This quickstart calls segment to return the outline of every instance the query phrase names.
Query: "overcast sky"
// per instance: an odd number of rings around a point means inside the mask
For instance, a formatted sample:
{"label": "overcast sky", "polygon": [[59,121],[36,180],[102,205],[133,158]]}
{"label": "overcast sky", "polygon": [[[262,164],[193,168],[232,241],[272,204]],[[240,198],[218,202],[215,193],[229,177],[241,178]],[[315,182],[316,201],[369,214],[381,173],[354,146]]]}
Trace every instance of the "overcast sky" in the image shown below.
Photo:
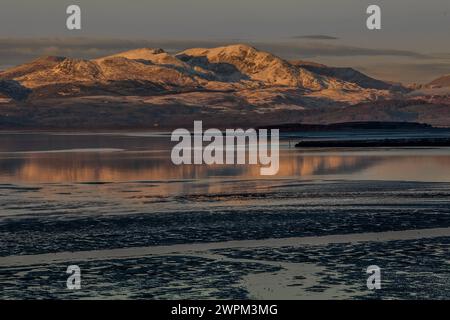
{"label": "overcast sky", "polygon": [[[91,57],[134,47],[159,45],[171,51],[198,45],[208,46],[236,42],[246,42],[274,52],[286,58],[302,58],[335,65],[349,65],[361,69],[369,74],[389,80],[408,82],[422,82],[430,80],[436,76],[450,73],[450,0],[260,0],[70,0],[0,0],[0,69],[19,63],[41,54],[58,54]],[[82,31],[68,31],[65,26],[66,8],[69,4],[79,4],[82,10]],[[382,31],[370,31],[365,27],[366,9],[369,4],[379,4],[382,10]]]}

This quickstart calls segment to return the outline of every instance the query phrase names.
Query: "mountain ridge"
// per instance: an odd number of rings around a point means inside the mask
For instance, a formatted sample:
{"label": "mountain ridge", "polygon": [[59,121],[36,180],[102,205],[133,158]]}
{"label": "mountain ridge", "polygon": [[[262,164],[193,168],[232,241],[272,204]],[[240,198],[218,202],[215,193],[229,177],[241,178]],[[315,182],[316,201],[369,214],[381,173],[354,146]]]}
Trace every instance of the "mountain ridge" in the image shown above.
{"label": "mountain ridge", "polygon": [[263,125],[295,121],[301,123],[322,123],[362,121],[415,121],[441,126],[450,126],[450,97],[447,90],[428,89],[420,91],[372,78],[352,68],[332,67],[309,61],[289,61],[272,54],[244,44],[211,48],[194,48],[171,54],[159,48],[139,48],[91,60],[48,56],[0,72],[0,128],[118,128],[138,128],[146,127],[167,128],[187,125],[195,120],[203,120],[208,124],[221,127],[226,123],[230,125]]}
{"label": "mountain ridge", "polygon": [[[101,85],[113,81],[146,81],[165,86],[172,92],[175,87],[195,89],[230,90],[269,87],[288,87],[316,91],[332,89],[354,91],[366,89],[391,90],[393,86],[380,80],[376,80],[355,71],[351,76],[345,76],[343,70],[338,75],[337,68],[332,69],[324,66],[319,69],[292,63],[272,54],[244,44],[239,44],[214,48],[198,48],[188,49],[176,54],[172,55],[159,48],[142,48],[119,53],[110,56],[89,60],[64,57],[41,57],[31,62],[0,72],[0,78],[7,80],[14,80],[32,91],[53,84],[57,85],[66,84]],[[62,92],[62,96],[83,95],[83,92]]]}

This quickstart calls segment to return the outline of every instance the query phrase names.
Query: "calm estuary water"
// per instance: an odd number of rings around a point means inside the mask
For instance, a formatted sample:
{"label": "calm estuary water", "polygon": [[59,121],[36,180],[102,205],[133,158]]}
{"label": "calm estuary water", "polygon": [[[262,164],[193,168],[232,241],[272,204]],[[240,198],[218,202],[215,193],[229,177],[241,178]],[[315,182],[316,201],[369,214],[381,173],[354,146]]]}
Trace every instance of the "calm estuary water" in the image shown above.
{"label": "calm estuary water", "polygon": [[119,182],[202,179],[206,183],[216,184],[220,179],[284,179],[289,178],[302,180],[331,179],[420,181],[450,182],[450,148],[352,149],[322,149],[304,150],[293,148],[296,138],[284,139],[280,142],[280,169],[277,176],[261,177],[259,167],[254,165],[215,165],[211,166],[201,165],[192,165],[176,166],[170,161],[170,150],[173,145],[168,134],[131,133],[127,134],[39,134],[0,134],[0,181],[6,183],[24,183]]}

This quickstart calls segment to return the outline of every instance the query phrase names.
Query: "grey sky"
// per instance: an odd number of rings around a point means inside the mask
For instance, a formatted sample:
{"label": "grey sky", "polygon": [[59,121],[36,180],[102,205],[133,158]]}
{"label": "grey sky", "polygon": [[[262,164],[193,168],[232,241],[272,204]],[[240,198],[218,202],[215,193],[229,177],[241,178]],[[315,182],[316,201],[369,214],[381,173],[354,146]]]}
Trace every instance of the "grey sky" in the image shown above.
{"label": "grey sky", "polygon": [[[75,37],[109,39],[158,42],[170,47],[176,46],[183,42],[186,47],[190,42],[207,44],[237,42],[245,42],[269,47],[275,46],[280,55],[290,58],[308,58],[319,62],[363,67],[368,73],[387,76],[391,79],[409,82],[426,80],[449,67],[446,73],[450,73],[450,0],[243,0],[67,0],[1,0],[0,17],[0,67],[21,62],[13,60],[14,48],[9,41],[9,47],[5,47],[5,39],[35,39],[57,37],[60,45],[49,46],[44,40],[41,47],[30,46],[28,54],[23,55],[23,59],[43,51],[69,52],[63,45]],[[83,30],[79,31],[69,31],[65,29],[65,9],[70,4],[81,5]],[[382,31],[370,31],[365,28],[366,9],[369,4],[379,4],[382,9]],[[89,56],[103,53],[93,44],[91,49],[83,48]],[[395,64],[397,72],[384,73],[383,68]],[[413,52],[418,54],[393,55],[388,52]],[[72,48],[79,56],[84,52]],[[408,75],[408,66],[415,71]],[[19,53],[16,60],[21,60]]]}

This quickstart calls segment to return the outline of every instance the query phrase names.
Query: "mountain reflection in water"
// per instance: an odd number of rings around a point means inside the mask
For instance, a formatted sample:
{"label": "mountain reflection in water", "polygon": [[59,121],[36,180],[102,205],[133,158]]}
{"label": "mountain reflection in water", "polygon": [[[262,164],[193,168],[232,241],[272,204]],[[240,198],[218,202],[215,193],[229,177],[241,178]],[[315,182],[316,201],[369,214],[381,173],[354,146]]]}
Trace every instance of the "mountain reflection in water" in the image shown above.
{"label": "mountain reflection in water", "polygon": [[171,163],[170,152],[173,144],[168,135],[160,134],[123,134],[119,135],[111,134],[5,134],[0,134],[0,182],[5,183],[121,182],[138,181],[156,181],[224,178],[229,179],[262,179],[293,178],[313,180],[318,179],[400,180],[429,181],[450,181],[450,149],[440,148],[418,149],[393,149],[311,150],[291,149],[287,142],[281,142],[280,155],[280,168],[277,176],[260,176],[260,167],[256,165],[187,165],[177,166]]}

